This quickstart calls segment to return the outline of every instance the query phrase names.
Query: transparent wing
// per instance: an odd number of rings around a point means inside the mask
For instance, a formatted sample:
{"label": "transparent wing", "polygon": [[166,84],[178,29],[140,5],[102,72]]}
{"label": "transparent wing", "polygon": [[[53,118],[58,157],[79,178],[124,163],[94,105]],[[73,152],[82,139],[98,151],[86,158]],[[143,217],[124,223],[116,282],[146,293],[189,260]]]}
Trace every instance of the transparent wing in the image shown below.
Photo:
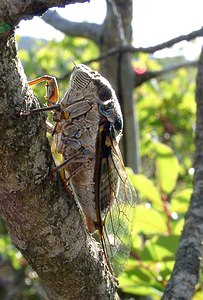
{"label": "transparent wing", "polygon": [[99,185],[97,189],[98,195],[97,199],[98,203],[97,207],[99,211],[98,218],[98,226],[101,242],[106,259],[110,269],[113,269],[113,273],[117,276],[123,271],[126,261],[130,253],[131,245],[131,231],[133,224],[136,201],[137,201],[137,195],[135,190],[129,180],[126,174],[121,154],[115,139],[112,136],[108,126],[100,130],[101,134],[98,152],[99,159],[96,164],[100,166],[96,170],[98,173],[98,182],[95,183]]}

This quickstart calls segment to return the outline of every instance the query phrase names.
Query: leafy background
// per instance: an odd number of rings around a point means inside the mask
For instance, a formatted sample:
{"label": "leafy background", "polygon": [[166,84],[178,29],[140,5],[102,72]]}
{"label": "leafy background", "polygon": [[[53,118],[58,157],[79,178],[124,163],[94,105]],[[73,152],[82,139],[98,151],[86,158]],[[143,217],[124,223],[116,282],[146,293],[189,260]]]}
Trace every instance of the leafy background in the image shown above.
{"label": "leafy background", "polygon": [[[176,251],[184,222],[184,215],[187,210],[192,191],[194,139],[195,119],[196,108],[195,103],[195,85],[196,69],[186,69],[182,68],[177,71],[149,81],[134,90],[134,96],[140,130],[140,142],[142,166],[142,173],[135,175],[130,168],[127,171],[132,182],[139,193],[139,202],[136,208],[136,216],[132,234],[132,253],[127,263],[125,272],[119,278],[119,292],[122,299],[160,299],[174,264]],[[69,76],[73,65],[72,60],[76,63],[83,62],[99,54],[96,46],[86,39],[65,37],[61,42],[38,40],[39,41],[19,39],[19,56],[23,64],[28,79],[33,79],[44,74],[55,75],[58,79],[61,98],[67,89]],[[43,288],[39,283],[37,275],[27,264],[22,256],[11,243],[3,219],[0,223],[0,299],[36,299],[46,299]],[[135,54],[132,62],[134,69],[140,68],[144,71],[148,69],[159,70],[175,62],[181,62],[183,57],[160,59],[144,54]],[[193,299],[203,299],[202,282],[202,276]],[[34,88],[34,91],[42,101],[45,94],[43,84]],[[99,68],[99,63],[94,63],[90,66],[95,69]]]}

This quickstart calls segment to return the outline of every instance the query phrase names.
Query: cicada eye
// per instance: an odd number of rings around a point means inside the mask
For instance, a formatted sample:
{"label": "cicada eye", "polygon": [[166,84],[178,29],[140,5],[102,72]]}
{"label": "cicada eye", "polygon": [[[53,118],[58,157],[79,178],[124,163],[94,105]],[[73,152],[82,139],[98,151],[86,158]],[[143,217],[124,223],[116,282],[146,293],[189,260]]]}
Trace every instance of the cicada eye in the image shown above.
{"label": "cicada eye", "polygon": [[98,95],[101,101],[105,102],[106,101],[110,99],[111,99],[112,95],[112,93],[111,89],[107,86],[104,85],[102,86],[98,89]]}
{"label": "cicada eye", "polygon": [[106,85],[99,80],[95,79],[97,80],[94,80],[95,85],[97,86],[98,90],[97,90],[99,98],[102,102],[104,102],[112,98],[112,93],[111,88]]}

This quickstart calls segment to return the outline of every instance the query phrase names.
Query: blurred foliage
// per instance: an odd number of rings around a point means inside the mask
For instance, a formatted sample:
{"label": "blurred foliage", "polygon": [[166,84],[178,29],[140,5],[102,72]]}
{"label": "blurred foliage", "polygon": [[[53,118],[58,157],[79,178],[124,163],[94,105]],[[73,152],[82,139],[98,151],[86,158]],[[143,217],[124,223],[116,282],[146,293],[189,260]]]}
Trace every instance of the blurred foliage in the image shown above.
{"label": "blurred foliage", "polygon": [[[139,121],[142,161],[142,174],[134,175],[129,168],[128,172],[131,180],[138,191],[141,199],[136,208],[136,218],[132,236],[132,253],[127,265],[126,271],[119,277],[119,285],[122,299],[138,299],[147,295],[152,300],[160,299],[167,281],[171,273],[174,264],[175,256],[184,222],[184,215],[187,210],[192,190],[192,181],[193,177],[192,160],[194,149],[195,108],[195,79],[196,71],[182,68],[174,73],[170,73],[161,78],[151,80],[135,90],[136,108]],[[73,66],[72,60],[76,63],[83,62],[98,55],[98,49],[93,43],[81,38],[74,38],[66,37],[59,42],[53,41],[47,42],[42,40],[32,44],[26,49],[21,47],[19,55],[29,80],[46,74],[53,75],[58,78],[61,99],[67,88],[70,72]],[[39,284],[37,276],[31,269],[21,255],[12,244],[6,231],[5,224],[1,220],[0,227],[0,299],[24,299],[46,299],[42,288]],[[135,68],[138,63],[143,69],[156,70],[164,68],[167,64],[180,61],[184,58],[179,58],[159,60],[144,54],[135,57],[132,63]],[[43,101],[45,92],[42,83],[33,89],[41,101]],[[202,299],[203,295],[201,284],[199,284],[193,299]],[[96,69],[99,65],[95,63],[90,66]]]}
{"label": "blurred foliage", "polygon": [[[92,42],[84,38],[80,38],[64,37],[64,39],[60,41],[51,40],[53,41],[38,40],[32,44],[26,42],[26,37],[23,43],[23,38],[19,41],[19,45],[28,49],[20,49],[19,53],[19,57],[21,60],[28,80],[32,80],[45,74],[51,75],[57,78],[59,86],[60,95],[61,99],[67,89],[70,75],[71,71],[74,66],[74,64],[91,59],[93,55],[98,56],[98,47]],[[43,84],[42,82],[42,86],[38,85],[33,88],[35,92],[40,99],[40,101],[43,100],[45,92],[43,88],[42,89]],[[94,66],[96,67],[99,65],[95,62]]]}
{"label": "blurred foliage", "polygon": [[[184,216],[187,210],[192,192],[193,168],[192,169],[194,146],[195,110],[196,112],[195,97],[195,82],[196,70],[182,68],[175,72],[170,73],[159,79],[153,79],[136,89],[135,93],[137,114],[139,119],[143,174],[134,175],[130,169],[128,172],[132,182],[138,191],[141,201],[137,206],[132,245],[132,253],[125,272],[119,279],[119,286],[123,292],[134,299],[138,299],[132,295],[150,296],[150,299],[160,299],[173,268],[175,260],[175,256],[184,223]],[[155,60],[146,55],[140,55],[138,62],[143,70],[149,69],[156,70],[164,68],[169,60]],[[202,299],[203,295],[202,285],[203,279],[201,274],[200,282],[197,287],[193,299]],[[171,64],[182,61],[175,58],[170,60]],[[137,67],[137,58],[133,63],[135,68]]]}

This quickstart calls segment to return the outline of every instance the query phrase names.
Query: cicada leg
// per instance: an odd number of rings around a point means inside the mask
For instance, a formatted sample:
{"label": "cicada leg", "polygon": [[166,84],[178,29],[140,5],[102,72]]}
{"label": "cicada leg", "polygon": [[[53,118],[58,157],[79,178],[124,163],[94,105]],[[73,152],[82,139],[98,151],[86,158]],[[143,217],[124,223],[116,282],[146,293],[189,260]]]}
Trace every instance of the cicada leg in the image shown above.
{"label": "cicada leg", "polygon": [[49,107],[57,103],[59,98],[59,94],[58,85],[55,77],[49,75],[45,75],[41,77],[40,77],[28,82],[29,86],[31,86],[35,84],[37,84],[41,82],[46,81],[46,86],[45,84],[46,92],[45,98]]}
{"label": "cicada leg", "polygon": [[37,78],[28,82],[29,86],[31,86],[37,84],[41,82],[46,81],[46,86],[45,84],[46,92],[45,98],[47,102],[47,105],[49,106],[34,109],[27,111],[23,112],[20,112],[20,116],[26,116],[32,114],[38,113],[43,111],[56,110],[60,110],[60,104],[58,104],[59,96],[59,94],[58,85],[55,77],[48,75],[44,75],[44,76]]}
{"label": "cicada leg", "polygon": [[47,121],[46,120],[46,124],[47,132],[52,135],[53,135],[55,130],[55,126],[51,123]]}
{"label": "cicada leg", "polygon": [[[30,86],[41,83],[41,82],[46,81],[45,90],[46,88],[46,93],[45,98],[47,102],[48,107],[45,107],[33,109],[27,112],[21,112],[21,116],[30,114],[37,113],[44,111],[53,110],[59,110],[60,106],[60,105],[56,103],[58,102],[59,98],[59,94],[58,85],[55,77],[48,75],[44,75],[28,82],[29,86]],[[54,127],[50,122],[46,121],[47,132],[51,134],[52,136],[55,134],[57,125],[57,123]],[[53,156],[56,148],[56,144],[54,140],[51,146],[51,147],[51,150]],[[65,172],[62,168],[60,171],[61,177],[64,182],[65,179]],[[62,158],[61,161],[62,163]]]}
{"label": "cicada leg", "polygon": [[61,163],[52,170],[53,174],[54,173],[58,171],[60,171],[60,175],[62,180],[66,185],[68,181],[67,177],[66,179],[65,170],[65,166],[71,162],[71,161],[76,159],[77,158],[82,154],[79,151],[77,152],[73,155],[71,156],[67,159],[63,161],[63,158],[61,154]]}
{"label": "cicada leg", "polygon": [[77,152],[73,155],[68,158],[69,159],[64,160],[61,164],[54,168],[53,172],[55,172],[63,168],[70,162],[73,160],[74,160],[80,156],[81,154],[79,150],[78,152]]}

